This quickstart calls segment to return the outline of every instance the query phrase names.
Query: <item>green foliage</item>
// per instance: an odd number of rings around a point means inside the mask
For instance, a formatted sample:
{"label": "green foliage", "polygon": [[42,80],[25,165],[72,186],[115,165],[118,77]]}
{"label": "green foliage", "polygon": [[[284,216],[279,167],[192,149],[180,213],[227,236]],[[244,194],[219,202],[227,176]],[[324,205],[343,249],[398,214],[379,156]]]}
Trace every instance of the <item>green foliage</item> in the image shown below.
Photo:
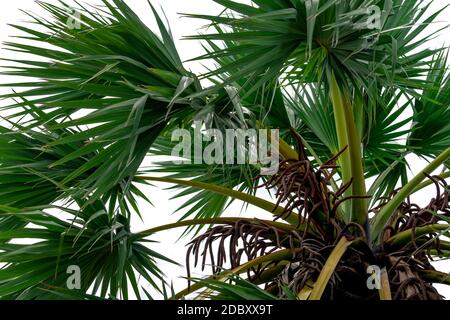
{"label": "green foliage", "polygon": [[[71,161],[84,159],[95,153],[93,157],[74,170],[66,171],[66,176],[61,183],[65,185],[78,179],[77,188],[66,190],[66,194],[76,197],[90,197],[94,201],[120,184],[127,191],[134,176],[152,144],[170,120],[192,112],[187,102],[181,97],[186,90],[193,94],[193,89],[182,86],[191,75],[183,69],[170,34],[154,10],[154,15],[158,22],[162,39],[151,31],[123,1],[103,1],[110,13],[92,14],[83,10],[82,30],[71,30],[67,24],[68,17],[63,7],[44,3],[39,3],[52,17],[51,23],[35,16],[30,27],[18,25],[13,26],[26,34],[27,43],[6,42],[7,49],[29,54],[39,61],[13,60],[24,66],[14,67],[3,74],[43,79],[39,81],[3,85],[9,86],[31,88],[22,92],[10,94],[3,97],[34,98],[30,102],[36,105],[47,117],[35,119],[27,126],[41,126],[48,117],[54,122],[48,130],[67,129],[62,135],[50,144],[50,148],[63,148],[70,143],[80,145],[72,152],[66,152],[63,157],[51,163],[51,167],[60,170]],[[10,119],[29,114],[28,109],[16,112]],[[25,101],[10,107],[28,106],[29,102]],[[42,43],[53,45],[51,49],[43,49]],[[67,132],[78,128],[77,132]],[[35,31],[42,28],[47,31]],[[169,108],[169,101],[174,105]]]}
{"label": "green foliage", "polygon": [[208,290],[203,293],[203,298],[208,298],[212,300],[219,300],[223,301],[230,300],[234,301],[239,300],[245,300],[256,301],[261,300],[265,301],[276,300],[276,297],[268,293],[259,287],[237,276],[231,276],[225,281],[219,281],[207,279],[193,279],[193,281],[203,283]]}
{"label": "green foliage", "polygon": [[[256,166],[246,165],[219,165],[215,164],[209,165],[204,163],[200,164],[195,163],[193,156],[191,159],[182,159],[191,162],[182,164],[173,162],[173,160],[154,162],[152,167],[142,172],[151,175],[157,173],[162,173],[169,178],[182,179],[187,179],[197,182],[201,182],[233,189],[253,195],[256,193],[256,187],[259,180],[255,180],[260,171]],[[168,190],[179,189],[183,190],[174,195],[171,200],[185,197],[189,198],[176,210],[183,213],[180,220],[185,220],[193,216],[197,219],[203,219],[219,217],[229,205],[233,202],[232,198],[205,190],[199,190],[196,188],[185,186],[173,186]],[[161,136],[155,143],[151,150],[152,155],[159,156],[171,156],[172,149],[179,142],[173,142],[167,137]],[[201,226],[196,230],[202,230]]]}
{"label": "green foliage", "polygon": [[448,55],[448,50],[437,54],[433,62],[429,64],[429,71],[427,77],[427,81],[431,84],[423,92],[420,98],[416,100],[413,106],[414,115],[413,120],[414,125],[411,129],[408,139],[408,147],[415,153],[420,156],[427,157],[436,157],[450,145],[450,98],[450,74],[447,67]]}
{"label": "green foliage", "polygon": [[[44,210],[36,209],[28,211],[8,211],[1,216],[13,216],[24,222],[27,226],[0,232],[1,249],[0,262],[6,264],[0,271],[0,296],[5,299],[58,299],[57,292],[65,288],[70,275],[66,271],[73,265],[80,268],[81,288],[72,293],[80,296],[88,292],[103,298],[110,297],[128,299],[130,286],[136,296],[140,298],[140,289],[137,274],[159,290],[159,285],[163,278],[163,274],[156,264],[158,260],[176,263],[148,248],[148,240],[139,239],[130,232],[129,219],[119,215],[112,219],[101,202],[96,202],[80,211],[56,207],[50,209],[60,211],[57,215],[48,213]],[[17,244],[17,240],[28,239],[29,244]],[[71,219],[57,218],[63,213],[67,214]]]}
{"label": "green foliage", "polygon": [[[188,38],[212,41],[227,41],[231,39],[236,42],[237,46],[228,46],[199,58],[206,59],[218,56],[230,58],[234,61],[206,75],[232,74],[226,83],[245,77],[255,78],[261,76],[255,85],[257,87],[285,73],[288,81],[296,83],[307,83],[325,80],[327,70],[332,70],[341,81],[349,81],[358,89],[370,92],[374,84],[381,83],[388,87],[397,87],[411,93],[423,83],[420,78],[426,71],[428,66],[426,60],[434,54],[435,50],[424,49],[415,54],[413,50],[428,40],[430,36],[424,36],[423,32],[441,11],[425,17],[427,11],[420,8],[427,5],[425,1],[382,0],[374,1],[349,1],[343,2],[339,0],[301,1],[284,0],[280,1],[258,0],[249,5],[227,0],[214,0],[228,9],[222,16],[194,15],[189,16],[208,20],[212,23],[228,27],[227,32],[219,32],[192,36]],[[381,9],[380,30],[370,25],[374,5]]]}
{"label": "green foliage", "polygon": [[[208,243],[221,238],[220,232],[232,232],[248,251],[264,248],[269,253],[239,266],[225,278],[193,279],[198,288],[206,288],[203,298],[229,300],[266,300],[307,297],[314,288],[325,296],[330,283],[337,284],[334,272],[348,255],[377,249],[384,231],[394,230],[403,211],[409,208],[404,202],[412,193],[432,183],[449,193],[443,179],[430,177],[434,170],[449,162],[450,128],[450,81],[447,49],[428,49],[429,27],[445,8],[429,14],[430,3],[425,0],[253,0],[251,5],[232,0],[212,0],[225,8],[220,15],[184,14],[210,22],[208,32],[186,37],[201,40],[206,53],[192,61],[210,60],[215,66],[199,76],[185,70],[170,30],[149,0],[149,10],[159,29],[153,32],[123,0],[102,0],[103,7],[78,6],[83,18],[79,29],[69,27],[65,1],[55,4],[37,2],[47,13],[48,19],[29,14],[32,22],[12,26],[22,35],[4,44],[8,50],[26,54],[31,58],[7,59],[2,75],[24,77],[22,82],[0,84],[14,91],[0,97],[14,102],[0,108],[0,265],[0,299],[103,299],[154,298],[139,281],[140,277],[165,299],[176,296],[173,285],[169,288],[157,263],[171,259],[150,249],[153,232],[132,234],[129,224],[140,214],[139,199],[150,201],[138,186],[153,181],[178,183],[169,189],[178,191],[171,200],[182,200],[179,223],[149,230],[164,230],[185,226],[196,235],[210,223],[217,226]],[[151,162],[150,167],[143,167],[144,160],[170,156],[177,141],[171,141],[172,130],[182,128],[194,132],[193,124],[201,122],[203,128],[217,130],[259,128],[279,129],[288,154],[304,157],[303,144],[310,159],[297,159],[308,166],[306,172],[291,172],[309,177],[300,187],[280,173],[280,180],[289,194],[276,196],[284,202],[297,203],[294,209],[319,216],[316,202],[309,207],[306,200],[323,195],[307,194],[311,190],[324,190],[333,214],[331,219],[311,219],[324,224],[307,225],[294,213],[277,223],[254,219],[219,219],[232,202],[239,198],[245,205],[263,201],[263,208],[274,213],[284,212],[282,205],[255,198],[257,186],[271,178],[260,178],[260,165],[226,165],[190,163],[176,164],[171,159]],[[301,263],[295,254],[307,247],[312,259],[320,263],[313,272],[320,274],[329,257],[313,253],[324,242],[322,253],[331,251],[346,232],[355,237],[364,232],[365,238],[347,242],[359,247],[331,260],[333,266],[316,287],[310,275],[300,292],[278,281]],[[432,162],[423,172],[408,181],[410,165],[405,156],[414,154]],[[82,273],[81,290],[66,290],[67,267],[77,264]],[[266,269],[264,284],[278,286],[276,293],[261,288],[249,275],[258,268]],[[441,241],[427,253],[445,258],[450,252],[450,244]],[[444,206],[439,194],[424,211],[434,217]],[[408,244],[415,229],[406,229],[386,241],[388,245],[398,238]],[[312,170],[323,175],[328,169],[337,173],[316,187]],[[367,226],[369,212],[364,203],[369,196],[372,209],[387,199]],[[434,226],[425,225],[418,236],[434,238]],[[336,230],[310,244],[304,237],[324,234],[326,230]],[[374,28],[371,17],[380,8],[380,26]],[[364,184],[370,177],[375,180],[366,194]],[[237,276],[245,271],[250,272],[246,280]],[[385,199],[401,185],[395,196]],[[277,244],[270,252],[267,243]]]}
{"label": "green foliage", "polygon": [[[1,148],[0,155],[0,185],[3,191],[0,197],[0,204],[21,209],[31,207],[48,205],[57,201],[67,199],[67,194],[71,193],[73,188],[78,188],[81,182],[95,172],[98,167],[93,167],[72,180],[67,182],[67,177],[84,166],[97,156],[99,152],[93,151],[81,157],[70,157],[61,165],[54,168],[54,164],[77,152],[83,147],[83,143],[78,141],[68,142],[54,145],[56,141],[68,136],[81,134],[81,130],[76,128],[70,129],[51,129],[55,122],[38,108],[30,103],[25,109],[29,111],[31,118],[42,125],[38,127],[29,128],[18,122],[14,123],[14,130],[1,126],[0,144]],[[118,212],[129,217],[133,211],[139,214],[136,197],[140,197],[148,200],[136,185],[138,179],[134,179],[128,188],[124,182],[112,187],[110,191],[105,193],[101,196],[104,202],[109,204],[109,212],[113,215]],[[7,221],[17,220],[13,217],[0,219],[0,227]],[[5,229],[9,229],[12,225],[4,225]]]}

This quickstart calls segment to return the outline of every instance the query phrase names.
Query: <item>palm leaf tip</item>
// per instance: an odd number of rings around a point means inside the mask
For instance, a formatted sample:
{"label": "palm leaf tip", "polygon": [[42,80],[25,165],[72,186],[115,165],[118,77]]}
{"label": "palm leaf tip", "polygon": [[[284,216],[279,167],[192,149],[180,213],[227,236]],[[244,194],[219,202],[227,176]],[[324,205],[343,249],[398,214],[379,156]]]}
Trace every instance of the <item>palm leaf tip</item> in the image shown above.
{"label": "palm leaf tip", "polygon": [[[57,208],[67,215],[72,216],[73,222],[67,222],[41,210],[29,211],[22,210],[5,213],[24,222],[26,226],[3,232],[0,237],[2,242],[2,251],[0,261],[6,265],[0,272],[1,281],[0,288],[0,297],[11,299],[60,299],[62,294],[66,298],[77,299],[89,299],[93,296],[104,298],[110,297],[128,299],[128,285],[132,288],[135,296],[139,298],[142,292],[139,290],[137,274],[156,290],[162,292],[158,283],[163,280],[163,273],[157,266],[157,261],[175,262],[152,250],[141,240],[130,233],[128,219],[122,216],[110,219],[105,207],[98,202],[81,211]],[[39,240],[33,244],[12,245],[11,241],[23,238],[31,238]],[[80,278],[72,284],[69,270],[79,270],[78,274],[72,273]],[[75,289],[71,294],[68,289]]]}
{"label": "palm leaf tip", "polygon": [[[150,30],[122,0],[104,1],[103,11],[87,11],[82,8],[82,23],[79,29],[68,28],[65,2],[58,5],[41,2],[40,4],[52,18],[52,23],[36,17],[34,22],[44,30],[37,33],[33,28],[22,26],[15,27],[32,38],[26,43],[7,43],[7,48],[29,54],[44,62],[14,60],[22,65],[4,74],[34,78],[32,89],[27,89],[29,82],[10,85],[25,88],[17,93],[7,94],[3,98],[15,98],[24,101],[4,108],[17,107],[13,117],[33,116],[32,121],[27,123],[27,127],[45,126],[50,131],[61,130],[64,134],[47,145],[52,149],[63,149],[69,145],[80,144],[75,151],[67,150],[65,154],[51,163],[51,167],[59,168],[73,160],[81,161],[90,158],[83,165],[69,171],[61,182],[67,184],[76,180],[80,188],[66,189],[66,195],[81,197],[88,195],[95,201],[108,192],[114,194],[116,186],[122,185],[129,190],[130,183],[151,146],[170,120],[178,117],[182,119],[192,111],[183,97],[195,92],[194,86],[179,87],[181,80],[192,77],[183,67],[170,34],[155,10],[151,8],[158,25],[160,36]],[[42,49],[41,42],[50,45],[53,49]],[[111,158],[115,158],[114,162],[107,162]],[[111,175],[112,170],[118,174]],[[36,108],[30,109],[31,104]]]}
{"label": "palm leaf tip", "polygon": [[425,43],[430,38],[422,35],[428,26],[444,8],[427,16],[422,7],[428,9],[423,0],[407,2],[396,0],[394,1],[381,1],[376,3],[356,2],[343,3],[339,1],[307,1],[295,3],[290,1],[281,1],[274,3],[254,1],[249,5],[233,1],[215,1],[227,9],[222,16],[190,15],[196,18],[205,19],[218,26],[219,32],[193,36],[188,38],[205,40],[208,44],[217,40],[226,44],[224,49],[212,51],[198,59],[227,59],[231,61],[204,76],[228,75],[225,84],[231,83],[241,78],[251,78],[260,77],[259,81],[252,83],[254,89],[271,79],[284,75],[288,81],[308,83],[320,81],[324,76],[327,69],[333,70],[340,80],[349,80],[357,83],[361,89],[369,89],[373,80],[383,81],[385,85],[402,83],[400,88],[411,93],[408,88],[420,86],[420,76],[427,72],[426,63],[419,63],[418,59],[429,60],[436,50],[423,50],[419,53],[413,53],[414,49]]}

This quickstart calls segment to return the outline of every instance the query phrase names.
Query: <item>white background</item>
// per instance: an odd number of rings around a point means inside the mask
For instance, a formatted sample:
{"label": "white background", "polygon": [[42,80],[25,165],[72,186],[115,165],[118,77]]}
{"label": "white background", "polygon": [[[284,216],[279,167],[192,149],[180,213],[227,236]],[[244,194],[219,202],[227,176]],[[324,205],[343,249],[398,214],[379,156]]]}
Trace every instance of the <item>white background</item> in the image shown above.
{"label": "white background", "polygon": [[[195,41],[180,40],[184,36],[196,34],[205,25],[205,21],[183,18],[179,18],[179,13],[219,14],[223,8],[210,0],[159,0],[161,5],[169,20],[181,58],[185,60],[198,56],[203,53],[201,46]],[[180,216],[179,213],[171,215],[181,205],[180,201],[168,201],[173,193],[160,188],[168,185],[157,185],[157,187],[150,187],[143,189],[153,202],[154,208],[142,203],[143,222],[137,218],[133,222],[133,231],[141,231],[156,226],[177,221]],[[4,43],[10,36],[17,35],[17,31],[6,24],[15,24],[20,23],[29,19],[18,9],[29,11],[39,15],[43,14],[41,8],[31,0],[24,0],[8,1],[2,0],[0,14],[0,41]],[[161,233],[152,239],[160,242],[160,244],[152,245],[152,249],[159,251],[183,265],[185,264],[185,246],[189,239],[178,240],[182,230],[178,229],[168,232]],[[128,0],[127,2],[152,29],[156,30],[152,15],[146,0]],[[184,288],[187,284],[181,277],[185,276],[185,269],[162,263],[163,269],[169,280],[173,280],[176,291]],[[448,31],[439,35],[428,45],[432,47],[441,47],[448,44]],[[430,188],[417,195],[414,200],[422,204],[427,204],[434,189]],[[225,211],[227,216],[238,216],[242,214],[241,203],[237,202]],[[271,219],[268,214],[250,206],[245,215]],[[431,26],[434,31],[450,21],[450,8],[440,18],[441,22]],[[427,164],[422,160],[412,158],[412,168],[415,173]],[[450,0],[436,0],[432,3],[430,12],[445,5],[450,4]],[[1,47],[0,52],[0,57],[17,58],[19,54],[6,51]],[[445,262],[436,263],[441,271],[450,272],[450,263]],[[201,65],[195,63],[187,63],[186,66],[195,72],[202,71]],[[18,79],[6,78],[0,74],[0,83],[13,82]],[[441,292],[450,298],[450,290],[442,285]],[[100,0],[85,0],[84,2],[91,4],[99,4]],[[8,92],[9,88],[0,88],[0,93]],[[46,0],[56,4],[58,0]],[[194,273],[193,276],[198,276],[202,273]],[[155,5],[158,1],[151,0]]]}

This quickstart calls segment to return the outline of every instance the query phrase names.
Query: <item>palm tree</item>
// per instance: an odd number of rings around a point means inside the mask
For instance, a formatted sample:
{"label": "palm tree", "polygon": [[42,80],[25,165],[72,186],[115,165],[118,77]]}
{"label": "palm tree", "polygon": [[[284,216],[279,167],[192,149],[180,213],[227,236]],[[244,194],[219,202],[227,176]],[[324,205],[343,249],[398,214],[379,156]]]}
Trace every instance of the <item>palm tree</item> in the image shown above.
{"label": "palm tree", "polygon": [[[169,300],[197,296],[214,299],[383,300],[400,299],[443,299],[432,284],[450,284],[449,275],[435,270],[431,261],[450,257],[450,212],[448,187],[450,147],[450,78],[447,69],[448,49],[428,49],[429,27],[444,9],[430,13],[428,1],[420,0],[253,0],[251,5],[231,0],[212,0],[226,8],[219,16],[192,14],[186,16],[208,21],[208,32],[187,38],[202,40],[206,54],[196,59],[214,61],[215,67],[198,76],[185,69],[177,51],[170,30],[149,1],[159,31],[151,31],[122,0],[104,0],[100,7],[79,4],[79,29],[68,23],[67,4],[38,3],[52,16],[48,19],[30,15],[31,24],[13,25],[22,35],[19,41],[5,43],[8,49],[33,56],[29,59],[6,60],[9,66],[3,74],[30,78],[26,82],[3,84],[16,90],[1,97],[15,99],[13,104],[1,107],[3,121],[0,138],[0,297],[6,299],[77,299],[128,298],[131,289],[137,298],[151,298],[149,286]],[[150,156],[170,156],[176,144],[171,138],[174,129],[195,130],[192,124],[200,122],[203,128],[225,132],[230,129],[266,128],[280,129],[280,170],[271,176],[260,175],[261,164],[223,165],[219,164],[158,162],[146,169],[141,163]],[[138,199],[150,200],[139,187],[154,182],[170,183],[180,192],[174,198],[188,197],[180,209],[184,213],[179,222],[136,233],[130,231],[130,223],[142,214]],[[187,228],[180,235],[192,237],[187,252],[188,287],[177,294],[167,283],[158,261],[174,262],[151,248],[160,231]],[[269,212],[274,220],[264,220],[252,215],[250,207],[245,210],[251,218],[221,216],[235,199]],[[425,207],[414,204],[414,194],[433,184],[436,190]],[[428,160],[428,165],[412,177],[408,173],[410,154]],[[79,284],[67,289],[67,268],[75,265],[82,271]],[[192,266],[211,267],[211,276],[203,280],[191,276]],[[259,196],[258,188],[265,188],[276,198],[272,201]],[[144,278],[149,285],[142,288],[138,278]],[[15,240],[34,239],[25,243]]]}

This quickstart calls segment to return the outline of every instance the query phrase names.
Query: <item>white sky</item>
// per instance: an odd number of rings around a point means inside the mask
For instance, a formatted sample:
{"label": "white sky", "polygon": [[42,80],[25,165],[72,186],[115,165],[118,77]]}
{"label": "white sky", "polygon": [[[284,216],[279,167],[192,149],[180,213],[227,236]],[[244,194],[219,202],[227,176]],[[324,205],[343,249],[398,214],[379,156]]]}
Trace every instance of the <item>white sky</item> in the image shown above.
{"label": "white sky", "polygon": [[[189,13],[218,14],[222,8],[211,0],[159,0],[169,20],[175,39],[180,39],[184,36],[196,34],[205,23],[204,21],[178,17],[178,13]],[[171,215],[182,202],[178,201],[169,201],[170,196],[174,194],[161,188],[161,184],[158,188],[145,188],[144,191],[154,203],[154,207],[142,204],[141,208],[144,218],[143,222],[135,218],[133,224],[133,231],[141,231],[152,227],[177,221],[181,214]],[[13,1],[2,1],[0,13],[0,42],[8,41],[8,37],[17,33],[10,27],[6,25],[9,23],[18,23],[28,19],[18,9],[31,11],[40,14],[42,9],[31,0],[17,0]],[[151,239],[161,241],[160,245],[152,245],[152,248],[185,265],[185,245],[188,239],[177,241],[182,229],[172,231],[161,233]],[[202,49],[196,41],[177,40],[177,46],[183,60],[187,60],[203,53]],[[185,269],[162,263],[163,269],[169,279],[173,280],[176,291],[185,287],[187,282],[179,278],[185,276]],[[147,0],[128,0],[127,2],[139,15],[142,19],[152,27],[156,26],[147,4]],[[226,216],[240,216],[242,203],[235,202],[226,212]],[[246,215],[270,219],[270,215],[260,210],[250,206]],[[449,40],[448,33],[436,37],[431,43],[431,47],[440,47]],[[441,17],[442,22],[432,27],[436,30],[445,23],[450,23],[450,8]],[[417,202],[427,203],[432,187],[418,195]],[[413,158],[413,171],[419,170],[427,164],[423,161]],[[445,3],[450,4],[450,0],[434,0],[431,8],[441,8]],[[17,54],[6,51],[0,48],[0,56],[18,58]],[[438,263],[440,270],[450,272],[450,262],[445,262]],[[186,65],[195,72],[201,70],[200,66],[194,62]],[[0,82],[14,82],[11,77],[6,78],[0,74]],[[450,289],[443,287],[442,292],[450,299]],[[90,4],[99,4],[99,0],[84,0]],[[8,92],[8,88],[0,88],[0,93]],[[51,3],[57,3],[57,0],[46,0]],[[194,274],[195,277],[202,274]]]}

